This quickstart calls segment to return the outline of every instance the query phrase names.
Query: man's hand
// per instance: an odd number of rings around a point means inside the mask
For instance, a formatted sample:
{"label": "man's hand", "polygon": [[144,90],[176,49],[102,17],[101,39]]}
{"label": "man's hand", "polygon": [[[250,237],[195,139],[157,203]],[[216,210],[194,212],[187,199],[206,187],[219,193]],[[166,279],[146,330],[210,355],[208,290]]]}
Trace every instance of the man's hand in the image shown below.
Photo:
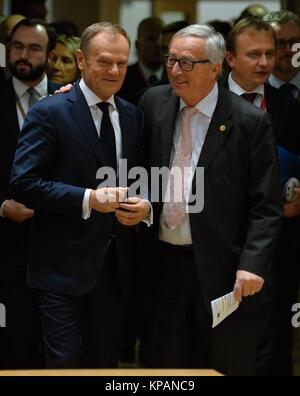
{"label": "man's hand", "polygon": [[236,274],[236,279],[234,287],[234,295],[236,299],[240,302],[242,301],[242,297],[252,296],[253,295],[259,292],[262,288],[264,283],[264,279],[263,278],[252,273],[247,271],[239,270],[238,270]]}
{"label": "man's hand", "polygon": [[294,188],[294,192],[295,191],[297,195],[296,199],[292,202],[286,203],[284,205],[284,216],[287,218],[291,218],[296,216],[300,214],[300,188]]}
{"label": "man's hand", "polygon": [[34,210],[28,208],[22,204],[11,199],[6,201],[3,207],[3,213],[4,217],[18,223],[21,223],[33,217],[34,215]]}
{"label": "man's hand", "polygon": [[115,212],[116,209],[120,207],[120,203],[125,201],[126,194],[129,188],[117,187],[115,188],[101,188],[96,190],[92,190],[90,197],[90,203],[89,201],[90,208],[95,210],[99,212],[106,213]]}
{"label": "man's hand", "polygon": [[129,226],[134,226],[138,224],[147,217],[150,211],[150,204],[145,200],[140,199],[136,197],[132,197],[127,199],[126,203],[121,203],[120,208],[116,210],[116,217],[119,222],[124,225]]}
{"label": "man's hand", "polygon": [[62,86],[60,89],[55,91],[54,94],[64,93],[68,93],[73,87],[73,85],[71,84],[67,84],[66,86]]}

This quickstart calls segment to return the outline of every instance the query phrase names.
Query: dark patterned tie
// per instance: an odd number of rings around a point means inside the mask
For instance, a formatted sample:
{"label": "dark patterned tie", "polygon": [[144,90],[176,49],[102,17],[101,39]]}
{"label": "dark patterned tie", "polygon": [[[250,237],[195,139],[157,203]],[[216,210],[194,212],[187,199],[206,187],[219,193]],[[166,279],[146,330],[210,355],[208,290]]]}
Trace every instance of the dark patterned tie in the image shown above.
{"label": "dark patterned tie", "polygon": [[297,87],[293,84],[287,83],[282,85],[281,85],[279,89],[283,92],[289,96],[294,98],[294,93],[296,89],[297,91]]}
{"label": "dark patterned tie", "polygon": [[252,103],[254,103],[255,100],[257,96],[257,93],[243,93],[241,96],[248,101]]}
{"label": "dark patterned tie", "polygon": [[106,157],[106,165],[116,170],[117,166],[116,151],[116,146],[114,129],[110,119],[109,112],[109,102],[102,102],[97,104],[103,114],[100,131],[100,141],[104,150]]}
{"label": "dark patterned tie", "polygon": [[39,101],[40,97],[37,91],[32,87],[31,87],[27,89],[27,91],[29,95],[29,101],[28,103],[30,109],[33,105]]}

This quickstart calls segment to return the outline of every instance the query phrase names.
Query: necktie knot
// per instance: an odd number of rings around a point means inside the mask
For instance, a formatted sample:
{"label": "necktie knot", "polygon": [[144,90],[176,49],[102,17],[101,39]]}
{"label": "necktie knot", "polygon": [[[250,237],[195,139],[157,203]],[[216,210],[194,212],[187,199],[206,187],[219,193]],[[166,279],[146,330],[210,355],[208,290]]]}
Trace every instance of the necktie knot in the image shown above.
{"label": "necktie knot", "polygon": [[279,89],[286,94],[292,97],[294,97],[294,93],[297,88],[294,84],[288,83],[284,83],[286,84],[282,84]]}
{"label": "necktie knot", "polygon": [[196,107],[192,107],[186,106],[182,109],[183,113],[183,118],[187,120],[187,122],[188,120],[189,122],[192,117],[192,116],[198,112],[198,109]]}
{"label": "necktie knot", "polygon": [[101,102],[97,104],[98,108],[104,113],[108,113],[109,105],[109,103],[107,102]]}
{"label": "necktie knot", "polygon": [[29,95],[29,108],[33,106],[33,105],[39,101],[40,97],[36,89],[32,87],[31,87],[27,89],[27,91]]}
{"label": "necktie knot", "polygon": [[248,101],[252,103],[254,103],[255,100],[257,96],[257,93],[243,93],[241,96]]}

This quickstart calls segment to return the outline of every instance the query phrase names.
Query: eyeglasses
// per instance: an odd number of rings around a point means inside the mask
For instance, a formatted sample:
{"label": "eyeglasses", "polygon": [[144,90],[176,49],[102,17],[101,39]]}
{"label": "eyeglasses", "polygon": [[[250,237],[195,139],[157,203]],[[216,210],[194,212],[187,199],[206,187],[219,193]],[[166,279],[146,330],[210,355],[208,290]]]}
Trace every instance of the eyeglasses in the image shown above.
{"label": "eyeglasses", "polygon": [[281,39],[277,40],[277,47],[281,49],[285,49],[288,44],[290,48],[295,44],[298,43],[300,43],[300,38],[293,38],[289,40]]}
{"label": "eyeglasses", "polygon": [[178,63],[181,69],[188,72],[193,70],[195,64],[199,63],[200,64],[210,63],[211,62],[207,59],[195,61],[190,60],[186,59],[178,59],[172,56],[166,55],[165,58],[165,63],[168,68],[173,68],[178,61]]}
{"label": "eyeglasses", "polygon": [[28,54],[28,55],[33,57],[35,56],[39,56],[44,50],[40,45],[36,44],[30,44],[27,46],[19,42],[12,42],[10,46],[10,50],[16,52],[14,53],[22,54],[25,48]]}

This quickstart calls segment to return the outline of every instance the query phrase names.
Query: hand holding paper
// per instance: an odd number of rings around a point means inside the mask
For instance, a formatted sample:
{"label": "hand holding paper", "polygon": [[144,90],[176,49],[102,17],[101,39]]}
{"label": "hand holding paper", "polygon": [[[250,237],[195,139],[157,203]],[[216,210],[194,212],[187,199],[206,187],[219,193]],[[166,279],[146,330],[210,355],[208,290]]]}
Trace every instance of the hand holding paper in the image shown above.
{"label": "hand holding paper", "polygon": [[212,328],[216,327],[219,324],[227,317],[235,311],[239,306],[239,302],[235,299],[233,290],[232,292],[217,299],[212,301],[211,304],[212,311],[213,317],[213,321]]}

